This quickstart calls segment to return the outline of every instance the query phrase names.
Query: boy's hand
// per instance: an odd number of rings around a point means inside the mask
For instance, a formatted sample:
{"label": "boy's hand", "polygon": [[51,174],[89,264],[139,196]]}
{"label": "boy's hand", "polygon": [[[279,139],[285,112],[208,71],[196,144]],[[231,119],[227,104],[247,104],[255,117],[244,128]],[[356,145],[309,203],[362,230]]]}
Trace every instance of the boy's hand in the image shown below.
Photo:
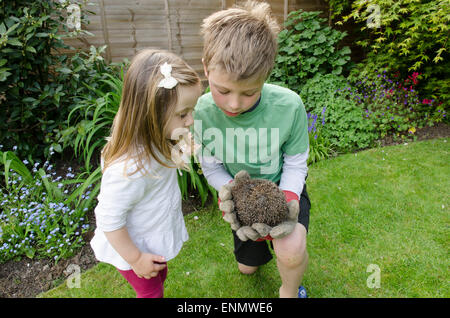
{"label": "boy's hand", "polygon": [[159,271],[163,270],[166,266],[166,264],[160,264],[165,262],[164,257],[152,254],[146,253],[141,253],[137,260],[129,264],[135,273],[140,278],[150,279],[157,276]]}
{"label": "boy's hand", "polygon": [[221,187],[219,191],[219,208],[222,212],[222,217],[226,222],[230,223],[231,227],[236,232],[241,226],[237,218],[234,208],[234,202],[232,198],[232,194],[231,191],[234,186],[234,179],[231,182]]}
{"label": "boy's hand", "polygon": [[297,200],[292,200],[287,203],[289,212],[288,213],[288,219],[285,221],[274,227],[270,230],[270,236],[275,239],[277,238],[281,238],[288,235],[293,231],[295,227],[298,222],[299,206],[299,201]]}

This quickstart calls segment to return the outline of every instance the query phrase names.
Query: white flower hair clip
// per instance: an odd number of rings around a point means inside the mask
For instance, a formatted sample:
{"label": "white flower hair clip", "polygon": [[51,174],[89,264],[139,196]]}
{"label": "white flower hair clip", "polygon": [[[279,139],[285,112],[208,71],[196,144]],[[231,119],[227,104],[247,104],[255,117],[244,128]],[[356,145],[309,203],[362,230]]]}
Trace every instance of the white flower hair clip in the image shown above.
{"label": "white flower hair clip", "polygon": [[163,87],[167,89],[171,89],[176,86],[178,82],[171,74],[172,70],[172,66],[166,62],[164,64],[160,66],[160,70],[164,77],[164,79],[162,79],[158,85],[158,87]]}

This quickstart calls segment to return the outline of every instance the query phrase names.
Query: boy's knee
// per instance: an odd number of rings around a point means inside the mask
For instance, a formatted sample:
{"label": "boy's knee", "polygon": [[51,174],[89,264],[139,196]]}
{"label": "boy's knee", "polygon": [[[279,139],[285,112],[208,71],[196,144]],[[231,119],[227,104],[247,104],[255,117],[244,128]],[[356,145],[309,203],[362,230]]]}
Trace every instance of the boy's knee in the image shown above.
{"label": "boy's knee", "polygon": [[238,264],[238,268],[241,273],[246,275],[250,275],[254,273],[255,273],[258,268],[257,266],[249,266],[239,263]]}
{"label": "boy's knee", "polygon": [[274,242],[275,252],[277,257],[277,261],[282,263],[286,266],[291,267],[296,267],[302,264],[306,261],[308,257],[306,243],[306,231],[303,226],[299,226],[299,223],[297,227],[294,231],[295,232],[293,236],[280,241]]}
{"label": "boy's knee", "polygon": [[280,253],[280,255],[277,255],[277,261],[281,263],[285,266],[290,268],[294,268],[299,266],[303,264],[306,260],[307,262],[308,254],[307,256],[306,246],[302,247],[299,248],[295,250],[293,250],[289,253]]}

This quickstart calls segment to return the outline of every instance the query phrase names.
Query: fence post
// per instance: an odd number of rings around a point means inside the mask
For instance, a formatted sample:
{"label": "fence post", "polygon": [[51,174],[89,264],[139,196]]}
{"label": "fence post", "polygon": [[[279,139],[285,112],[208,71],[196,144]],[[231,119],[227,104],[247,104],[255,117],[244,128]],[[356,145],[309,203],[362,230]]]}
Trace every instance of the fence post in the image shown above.
{"label": "fence post", "polygon": [[111,49],[109,39],[108,29],[107,24],[105,10],[104,4],[104,0],[100,0],[99,3],[100,6],[101,20],[103,35],[106,46],[107,44],[106,53],[106,59],[110,64],[111,60]]}
{"label": "fence post", "polygon": [[284,0],[284,23],[287,19],[287,18],[289,11],[289,2],[288,0]]}
{"label": "fence post", "polygon": [[169,0],[165,0],[166,19],[166,23],[168,35],[168,50],[171,51],[172,51],[172,36],[170,19],[170,15]]}

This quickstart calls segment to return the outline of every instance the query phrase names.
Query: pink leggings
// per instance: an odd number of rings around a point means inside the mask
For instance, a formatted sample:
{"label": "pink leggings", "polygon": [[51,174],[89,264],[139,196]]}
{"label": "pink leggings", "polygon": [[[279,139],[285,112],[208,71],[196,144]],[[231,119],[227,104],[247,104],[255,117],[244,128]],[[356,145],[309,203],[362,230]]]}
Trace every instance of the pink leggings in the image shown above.
{"label": "pink leggings", "polygon": [[157,276],[150,279],[140,278],[137,276],[133,270],[125,270],[127,271],[118,270],[122,275],[130,284],[134,289],[136,293],[137,298],[162,298],[164,293],[164,282],[166,278],[167,274],[167,265],[163,270],[159,271]]}

